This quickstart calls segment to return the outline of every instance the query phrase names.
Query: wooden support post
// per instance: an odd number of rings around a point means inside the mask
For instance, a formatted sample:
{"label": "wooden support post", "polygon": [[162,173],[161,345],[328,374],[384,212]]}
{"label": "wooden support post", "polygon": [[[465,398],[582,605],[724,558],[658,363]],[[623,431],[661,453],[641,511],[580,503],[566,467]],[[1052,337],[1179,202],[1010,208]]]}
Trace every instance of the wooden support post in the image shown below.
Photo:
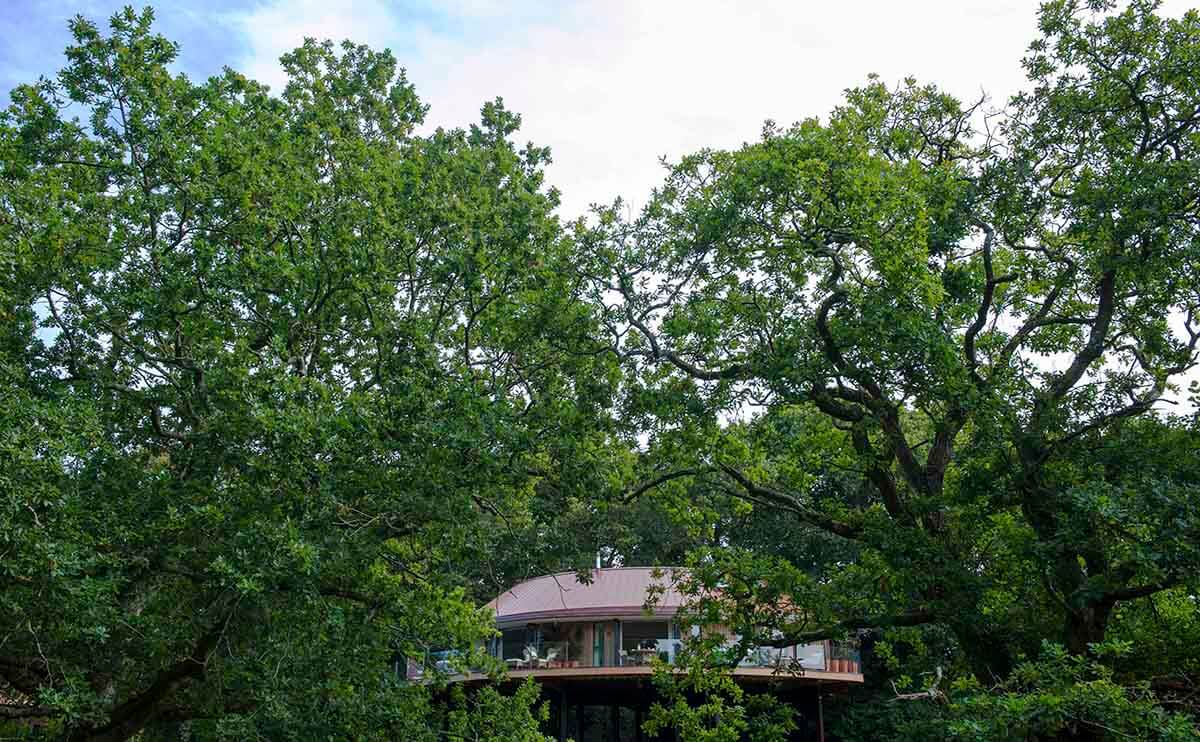
{"label": "wooden support post", "polygon": [[566,686],[565,684],[560,688],[559,731],[558,739],[563,742],[568,738],[568,716],[571,710],[568,701]]}
{"label": "wooden support post", "polygon": [[817,685],[818,705],[818,720],[819,742],[825,742],[825,735],[823,717],[823,695],[820,682],[819,680]]}

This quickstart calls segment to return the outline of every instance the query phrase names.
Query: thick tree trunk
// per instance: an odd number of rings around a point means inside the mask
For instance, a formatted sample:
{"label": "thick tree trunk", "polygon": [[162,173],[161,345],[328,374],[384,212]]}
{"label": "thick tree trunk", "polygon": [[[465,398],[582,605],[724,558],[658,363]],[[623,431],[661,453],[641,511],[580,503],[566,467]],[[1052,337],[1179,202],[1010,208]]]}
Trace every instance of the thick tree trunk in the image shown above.
{"label": "thick tree trunk", "polygon": [[1008,636],[1000,635],[975,622],[952,625],[956,637],[971,666],[971,670],[977,680],[985,687],[991,686],[999,679],[1007,677],[1014,665],[1014,654],[1018,649]]}
{"label": "thick tree trunk", "polygon": [[1089,652],[1089,645],[1104,641],[1113,606],[1107,602],[1092,602],[1068,611],[1064,629],[1064,644],[1070,653],[1083,656]]}
{"label": "thick tree trunk", "polygon": [[188,672],[184,675],[168,679],[161,683],[157,682],[146,692],[118,707],[113,712],[108,723],[98,727],[89,727],[78,729],[68,738],[70,742],[123,742],[134,736],[153,720],[161,705],[194,672]]}
{"label": "thick tree trunk", "polygon": [[[1090,650],[1090,645],[1104,640],[1113,606],[1110,602],[1094,601],[1068,611],[1065,621],[1064,632],[1064,644],[1069,652],[1076,655],[1086,655]],[[1100,728],[1085,724],[1080,724],[1062,731],[1054,738],[1055,742],[1100,742],[1105,738],[1103,732]]]}
{"label": "thick tree trunk", "polygon": [[222,623],[218,620],[197,642],[190,656],[160,671],[148,688],[113,709],[106,724],[98,726],[90,726],[77,729],[67,738],[69,742],[123,742],[134,736],[156,717],[165,704],[180,687],[190,680],[204,675],[208,658],[220,640]]}
{"label": "thick tree trunk", "polygon": [[[1048,588],[1063,597],[1067,604],[1062,641],[1069,652],[1078,655],[1088,654],[1090,644],[1103,641],[1114,603],[1101,598],[1087,598],[1088,572],[1084,565],[1091,565],[1093,569],[1105,562],[1103,544],[1085,541],[1072,544],[1072,549],[1060,545],[1053,564],[1053,575]],[[1054,544],[1059,537],[1060,525],[1058,514],[1054,507],[1059,494],[1051,488],[1039,484],[1038,448],[1023,450],[1022,455],[1027,463],[1021,494],[1022,510],[1027,520],[1043,544]]]}

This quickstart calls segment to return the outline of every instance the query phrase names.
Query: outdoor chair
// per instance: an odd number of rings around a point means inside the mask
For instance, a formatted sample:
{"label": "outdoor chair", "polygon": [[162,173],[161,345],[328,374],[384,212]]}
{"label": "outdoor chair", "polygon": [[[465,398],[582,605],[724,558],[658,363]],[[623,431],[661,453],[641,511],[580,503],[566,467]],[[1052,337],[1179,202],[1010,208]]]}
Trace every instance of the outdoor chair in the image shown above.
{"label": "outdoor chair", "polygon": [[547,652],[545,656],[541,658],[535,658],[538,668],[545,668],[549,667],[551,663],[557,659],[559,651],[557,647],[552,647]]}
{"label": "outdoor chair", "polygon": [[524,650],[523,664],[530,668],[535,667],[539,660],[536,646],[531,645],[527,645]]}

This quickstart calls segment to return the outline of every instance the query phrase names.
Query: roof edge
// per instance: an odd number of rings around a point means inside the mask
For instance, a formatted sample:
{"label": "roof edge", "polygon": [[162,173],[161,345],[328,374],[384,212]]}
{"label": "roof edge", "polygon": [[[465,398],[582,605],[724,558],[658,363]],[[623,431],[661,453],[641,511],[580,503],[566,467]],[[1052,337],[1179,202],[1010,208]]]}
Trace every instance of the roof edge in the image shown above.
{"label": "roof edge", "polygon": [[497,626],[503,628],[511,624],[520,624],[540,621],[582,619],[613,618],[670,618],[676,615],[678,609],[674,607],[655,608],[648,614],[643,606],[613,606],[533,611],[517,614],[510,614],[495,617]]}

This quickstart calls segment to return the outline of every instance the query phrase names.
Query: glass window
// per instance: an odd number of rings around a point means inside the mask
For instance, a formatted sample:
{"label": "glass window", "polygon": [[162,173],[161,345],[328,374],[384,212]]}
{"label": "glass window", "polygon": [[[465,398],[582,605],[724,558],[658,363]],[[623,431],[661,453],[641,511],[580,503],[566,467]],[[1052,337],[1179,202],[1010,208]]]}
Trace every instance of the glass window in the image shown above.
{"label": "glass window", "polygon": [[649,665],[655,656],[665,653],[669,654],[666,644],[669,638],[669,624],[665,621],[634,621],[622,623],[621,654],[623,664],[632,665]]}
{"label": "glass window", "polygon": [[592,667],[600,667],[604,666],[604,643],[605,625],[602,623],[593,623]]}
{"label": "glass window", "polygon": [[550,667],[557,667],[566,666],[569,661],[580,659],[578,645],[572,648],[572,626],[554,623],[539,625],[540,641],[538,646],[539,656],[547,660]]}
{"label": "glass window", "polygon": [[523,658],[524,650],[528,642],[527,631],[523,626],[519,628],[509,629],[503,630],[501,640],[502,659],[519,658]]}

